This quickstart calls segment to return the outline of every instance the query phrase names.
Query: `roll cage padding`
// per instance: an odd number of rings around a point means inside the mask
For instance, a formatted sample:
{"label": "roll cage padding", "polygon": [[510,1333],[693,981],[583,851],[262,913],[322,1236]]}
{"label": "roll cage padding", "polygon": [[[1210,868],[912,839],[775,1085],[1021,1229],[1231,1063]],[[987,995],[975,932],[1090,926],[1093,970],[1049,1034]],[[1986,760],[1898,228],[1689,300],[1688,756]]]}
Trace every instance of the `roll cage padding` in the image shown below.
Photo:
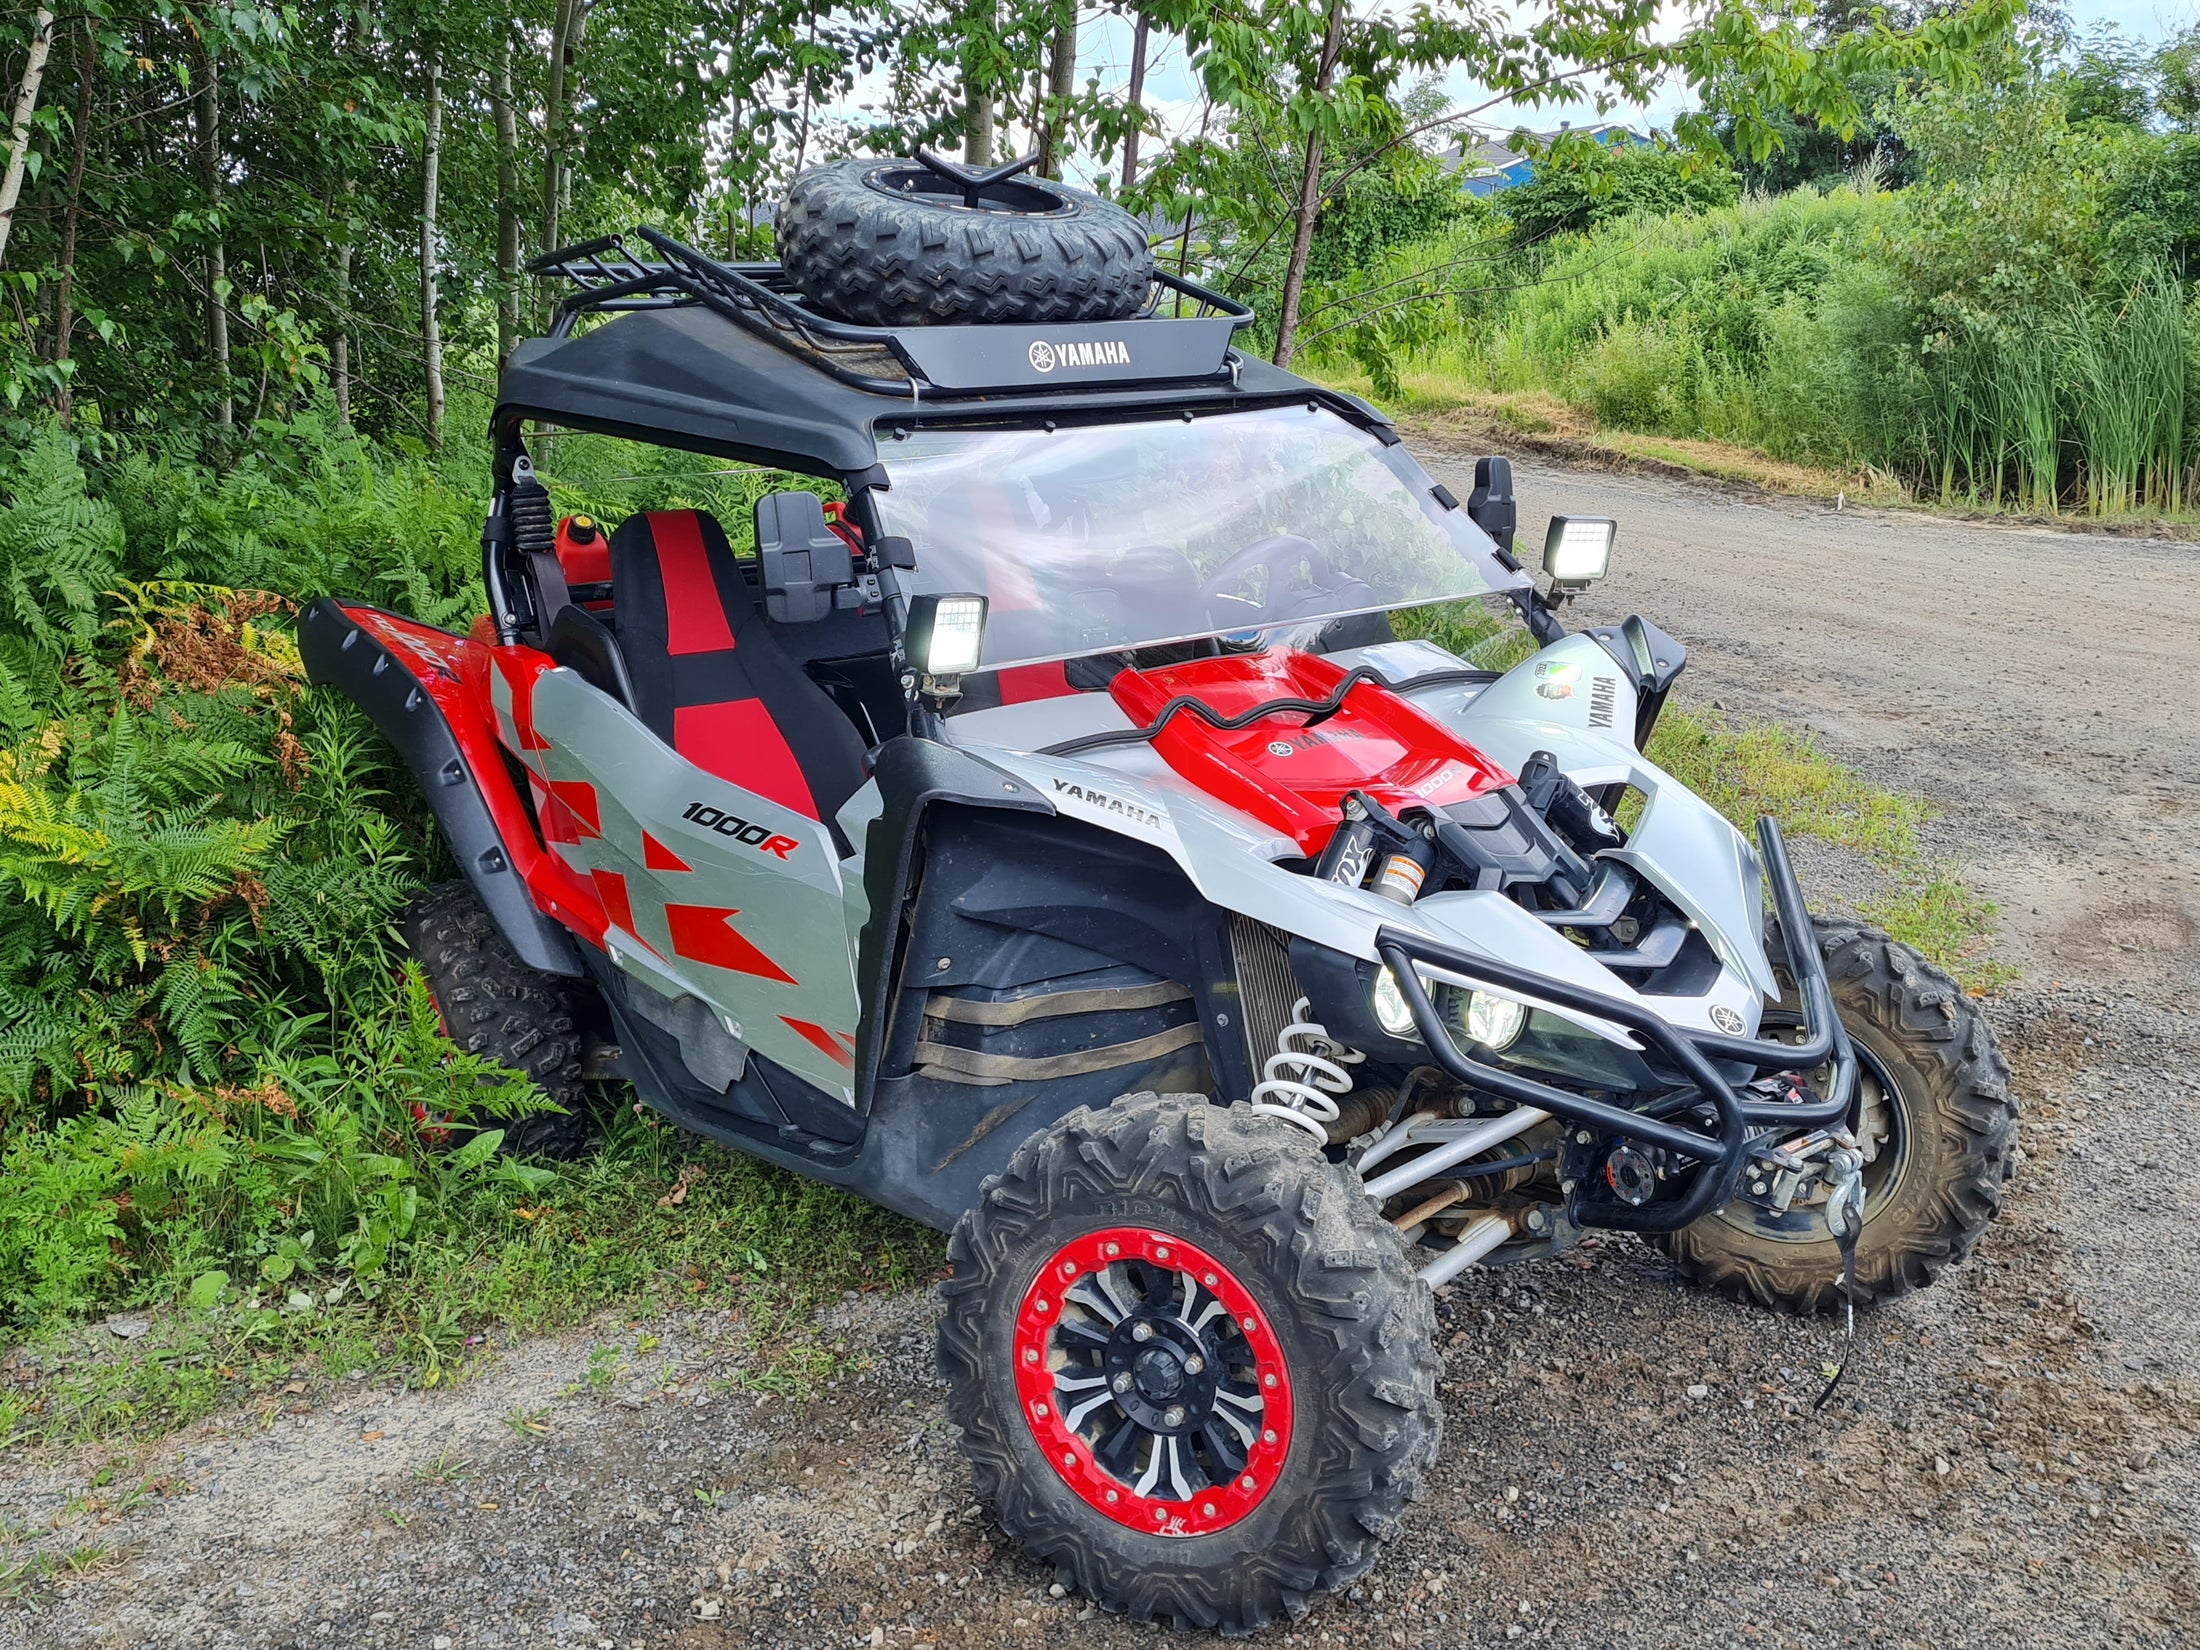
{"label": "roll cage padding", "polygon": [[845,714],[781,647],[755,604],[721,525],[705,511],[684,510],[632,515],[611,535],[615,628],[635,694],[635,712],[650,730],[696,766],[812,818],[829,821],[865,780],[864,744]]}
{"label": "roll cage padding", "polygon": [[[493,811],[481,777],[469,761],[441,708],[403,659],[396,657],[331,599],[323,597],[301,611],[298,627],[299,650],[310,682],[336,689],[358,704],[403,757],[424,793],[458,865],[521,961],[543,972],[575,978],[584,973],[579,955],[568,933],[536,906]],[[501,765],[486,782],[501,786],[514,813],[522,807]],[[514,829],[525,829],[523,813]]]}

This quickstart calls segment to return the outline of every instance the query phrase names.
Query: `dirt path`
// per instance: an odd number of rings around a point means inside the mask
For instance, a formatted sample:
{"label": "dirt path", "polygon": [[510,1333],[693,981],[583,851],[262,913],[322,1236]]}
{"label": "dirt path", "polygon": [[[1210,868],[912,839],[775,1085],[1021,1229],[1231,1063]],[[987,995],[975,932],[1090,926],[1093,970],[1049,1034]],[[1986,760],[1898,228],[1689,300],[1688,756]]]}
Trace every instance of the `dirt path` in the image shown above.
{"label": "dirt path", "polygon": [[[1445,1299],[1447,1439],[1430,1495],[1365,1588],[1274,1637],[1288,1644],[2182,1646],[2200,1627],[2200,1288],[2192,1280],[2200,1156],[2200,850],[2200,549],[1774,503],[1674,483],[1544,470],[1521,475],[1528,522],[1558,504],[1622,521],[1618,572],[1583,608],[1598,621],[1640,608],[1690,644],[1695,698],[1809,725],[1878,781],[1924,791],[1943,811],[1930,835],[2003,905],[2002,953],[2026,972],[1992,1009],[2021,1081],[2026,1155],[2007,1210],[1972,1265],[1868,1320],[1854,1386],[1820,1416],[1807,1410],[1832,1333],[1690,1294],[1645,1246],[1614,1240],[1545,1266],[1467,1277]],[[420,1395],[341,1384],[283,1413],[228,1415],[126,1456],[93,1507],[80,1496],[112,1450],[9,1460],[0,1519],[56,1553],[97,1543],[111,1555],[0,1613],[0,1645],[1128,1645],[1166,1642],[1052,1595],[1049,1578],[1000,1548],[970,1499],[930,1372],[930,1303],[915,1296],[847,1302],[824,1326],[840,1363],[819,1397],[793,1404],[739,1390],[740,1327],[706,1316],[533,1342],[458,1390]],[[1817,852],[1803,871],[1834,896],[1868,887],[1864,869]],[[134,1508],[124,1491],[164,1480]]]}

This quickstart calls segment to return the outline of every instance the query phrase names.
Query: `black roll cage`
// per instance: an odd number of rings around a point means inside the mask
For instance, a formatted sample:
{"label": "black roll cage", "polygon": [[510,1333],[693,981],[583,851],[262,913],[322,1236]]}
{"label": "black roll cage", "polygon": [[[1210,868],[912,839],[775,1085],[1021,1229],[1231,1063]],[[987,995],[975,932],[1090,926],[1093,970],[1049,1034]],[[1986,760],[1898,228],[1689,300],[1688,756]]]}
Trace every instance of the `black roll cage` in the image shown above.
{"label": "black roll cage", "polygon": [[[1376,948],[1405,998],[1417,1029],[1438,1066],[1460,1081],[1516,1105],[1537,1108],[1565,1121],[1684,1156],[1702,1165],[1687,1193],[1670,1203],[1582,1205],[1580,1223],[1636,1231],[1675,1231],[1729,1201],[1758,1130],[1816,1129],[1845,1119],[1856,1092],[1857,1059],[1837,1015],[1810,919],[1775,820],[1765,815],[1757,823],[1758,842],[1805,1028],[1799,1043],[1740,1038],[1673,1026],[1649,1010],[1385,925],[1376,936]],[[1718,1133],[1713,1136],[1523,1076],[1476,1057],[1461,1048],[1441,1020],[1414,966],[1415,962],[1506,993],[1534,997],[1615,1023],[1645,1038],[1688,1077],[1698,1100],[1716,1111]],[[1822,1097],[1800,1103],[1770,1102],[1729,1078],[1717,1062],[1763,1074],[1831,1068]]]}

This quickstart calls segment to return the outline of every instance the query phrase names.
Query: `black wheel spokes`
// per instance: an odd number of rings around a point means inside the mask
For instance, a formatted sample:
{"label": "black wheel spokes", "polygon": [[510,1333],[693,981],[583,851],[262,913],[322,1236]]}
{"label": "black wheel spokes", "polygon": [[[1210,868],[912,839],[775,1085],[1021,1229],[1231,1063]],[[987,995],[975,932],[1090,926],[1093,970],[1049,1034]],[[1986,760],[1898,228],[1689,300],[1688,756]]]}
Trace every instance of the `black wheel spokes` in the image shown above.
{"label": "black wheel spokes", "polygon": [[1218,1415],[1201,1428],[1198,1437],[1200,1455],[1211,1482],[1220,1483],[1242,1471],[1248,1459],[1247,1447]]}
{"label": "black wheel spokes", "polygon": [[1229,1310],[1198,1278],[1142,1257],[1131,1257],[1088,1273],[1062,1293],[1063,1309],[1053,1328],[1055,1399],[1063,1426],[1087,1440],[1095,1464],[1137,1496],[1189,1501],[1206,1489],[1226,1486],[1244,1471],[1260,1434],[1264,1404],[1252,1353]]}

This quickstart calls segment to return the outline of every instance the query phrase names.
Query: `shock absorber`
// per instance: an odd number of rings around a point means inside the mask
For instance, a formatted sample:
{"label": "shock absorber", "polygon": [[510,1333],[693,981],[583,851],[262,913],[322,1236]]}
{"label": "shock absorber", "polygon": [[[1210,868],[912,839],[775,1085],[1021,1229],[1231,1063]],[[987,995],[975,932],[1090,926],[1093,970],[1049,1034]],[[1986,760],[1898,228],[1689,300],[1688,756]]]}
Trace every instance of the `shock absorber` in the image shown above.
{"label": "shock absorber", "polygon": [[1311,1019],[1309,999],[1302,997],[1294,1002],[1292,1019],[1278,1035],[1278,1049],[1263,1066],[1263,1080],[1251,1093],[1253,1111],[1282,1118],[1307,1130],[1324,1146],[1329,1143],[1329,1125],[1342,1114],[1337,1097],[1350,1093],[1355,1079],[1346,1068],[1364,1063],[1367,1055],[1338,1043],[1320,1023]]}

